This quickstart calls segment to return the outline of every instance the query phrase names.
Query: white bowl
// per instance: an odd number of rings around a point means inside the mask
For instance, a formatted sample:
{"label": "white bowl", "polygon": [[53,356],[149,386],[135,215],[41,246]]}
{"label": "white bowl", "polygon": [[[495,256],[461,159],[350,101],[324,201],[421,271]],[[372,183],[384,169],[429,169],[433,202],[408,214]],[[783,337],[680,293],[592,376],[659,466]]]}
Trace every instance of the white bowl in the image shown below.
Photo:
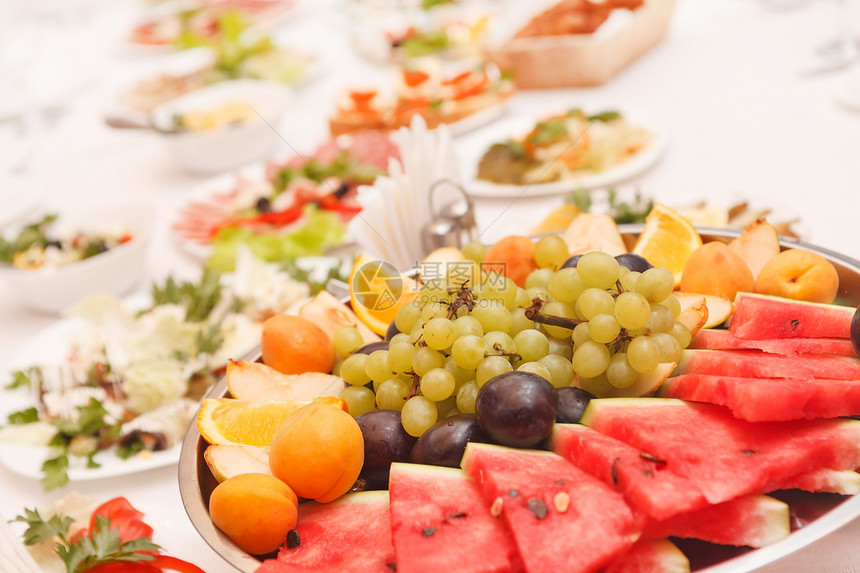
{"label": "white bowl", "polygon": [[90,258],[50,268],[27,270],[4,265],[0,267],[0,280],[6,283],[28,307],[48,313],[59,313],[73,304],[91,295],[100,294],[119,296],[131,290],[145,275],[147,245],[155,223],[156,211],[151,204],[134,202],[108,205],[96,208],[58,213],[57,224],[83,231],[109,231],[115,228],[121,228],[131,233],[133,238],[129,241]]}
{"label": "white bowl", "polygon": [[200,131],[180,131],[176,133],[159,133],[168,153],[182,166],[190,171],[208,173],[230,170],[258,159],[270,152],[283,140],[274,128],[292,101],[292,89],[280,83],[249,79],[220,82],[204,87],[172,100],[155,108],[150,117],[152,124],[162,130],[173,130],[175,116],[185,113],[207,111],[219,105],[237,101],[248,102],[260,116],[249,120],[210,130]]}

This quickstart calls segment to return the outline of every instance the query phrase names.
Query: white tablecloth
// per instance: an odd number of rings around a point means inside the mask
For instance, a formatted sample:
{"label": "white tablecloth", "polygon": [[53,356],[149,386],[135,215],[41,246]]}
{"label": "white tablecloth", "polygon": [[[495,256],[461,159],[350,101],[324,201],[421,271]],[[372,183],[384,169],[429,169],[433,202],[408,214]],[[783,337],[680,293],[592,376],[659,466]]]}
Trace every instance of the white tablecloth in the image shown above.
{"label": "white tablecloth", "polygon": [[[817,48],[835,37],[836,1],[783,2],[744,0],[680,0],[667,40],[600,88],[521,92],[511,102],[510,114],[533,114],[566,106],[646,110],[664,124],[671,140],[664,159],[632,183],[669,205],[743,197],[784,214],[800,216],[809,239],[817,245],[860,259],[860,234],[857,223],[860,189],[857,152],[860,147],[860,114],[836,103],[835,93],[840,81],[857,69],[807,76],[797,74]],[[146,263],[150,282],[169,275],[195,277],[200,263],[179,249],[168,233],[169,216],[209,178],[183,173],[169,158],[154,134],[114,130],[103,126],[103,114],[113,106],[118,90],[163,65],[161,58],[130,57],[120,47],[122,36],[143,6],[100,0],[82,0],[61,19],[47,15],[51,33],[28,35],[24,15],[52,7],[50,0],[14,1],[0,8],[0,50],[0,65],[9,64],[24,46],[34,58],[55,48],[62,37],[75,49],[75,68],[61,67],[50,80],[70,89],[44,92],[64,103],[61,112],[52,117],[32,116],[0,123],[0,169],[17,159],[15,173],[0,173],[0,209],[15,209],[33,198],[58,208],[119,198],[147,198],[157,205],[162,216]],[[347,24],[334,2],[306,2],[286,30],[288,39],[325,55],[324,75],[297,91],[295,108],[277,128],[294,149],[310,150],[327,138],[327,118],[338,88],[384,79],[388,71],[359,59],[350,49]],[[101,498],[123,494],[136,504],[161,508],[180,508],[175,466],[119,478],[74,484],[46,494],[38,483],[0,467],[0,515],[9,519],[25,507],[43,506],[72,489]],[[851,541],[860,533],[860,520],[762,571],[842,573],[860,570],[860,546]],[[513,232],[525,232],[561,200],[557,197],[531,199],[477,200],[478,224],[487,242]],[[4,284],[0,284],[0,364],[12,368],[33,337],[59,320],[24,308]],[[190,521],[181,518],[152,525],[170,532],[169,551],[214,572],[229,569],[196,534]],[[51,129],[35,137],[29,126],[43,122]],[[0,84],[0,116],[5,100]],[[850,14],[860,30],[856,10]]]}

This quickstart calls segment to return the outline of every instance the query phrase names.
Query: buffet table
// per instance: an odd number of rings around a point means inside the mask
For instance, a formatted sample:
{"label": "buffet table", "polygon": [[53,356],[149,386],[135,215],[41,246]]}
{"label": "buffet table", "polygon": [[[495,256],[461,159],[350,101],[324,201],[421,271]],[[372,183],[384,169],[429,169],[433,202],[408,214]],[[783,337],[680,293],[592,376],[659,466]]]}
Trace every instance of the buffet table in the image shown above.
{"label": "buffet table", "polygon": [[[662,123],[669,137],[665,156],[651,169],[627,183],[669,206],[745,199],[784,218],[798,217],[805,240],[860,260],[860,233],[857,226],[858,185],[857,152],[860,147],[860,113],[836,102],[837,87],[859,67],[818,74],[800,74],[818,47],[833,39],[837,31],[836,1],[769,2],[750,0],[680,0],[667,39],[602,87],[520,92],[511,100],[508,114],[532,114],[562,106],[643,109]],[[25,106],[22,114],[0,120],[0,207],[25,212],[28,205],[45,204],[57,209],[124,198],[152,201],[161,215],[146,260],[148,279],[141,287],[170,275],[185,278],[196,277],[201,263],[177,247],[169,232],[170,216],[211,177],[185,173],[170,158],[155,133],[107,128],[103,118],[113,107],[118,90],[160,66],[159,58],[129,54],[121,48],[122,35],[145,8],[129,1],[79,0],[59,16],[50,14],[58,6],[38,1],[12,2],[0,8],[0,50],[28,49],[57,48],[44,34],[25,35],[26,26],[48,21],[79,54],[78,64],[61,70],[55,81],[69,89],[54,91],[49,112]],[[324,55],[319,77],[296,89],[294,106],[276,130],[296,150],[313,149],[328,137],[327,119],[339,89],[387,77],[388,70],[361,59],[350,46],[348,22],[337,2],[306,1],[282,30],[292,41]],[[0,515],[9,520],[27,507],[44,506],[72,490],[103,499],[121,495],[151,514],[157,537],[170,554],[194,562],[209,572],[226,571],[229,567],[204,543],[182,511],[175,465],[132,475],[73,484],[46,494],[38,482],[0,467]],[[860,571],[860,551],[855,541],[860,531],[860,519],[778,563],[761,569],[769,573],[810,571],[840,573]],[[7,371],[21,365],[22,354],[31,357],[40,334],[61,319],[27,309],[0,282],[0,361]],[[563,199],[558,197],[474,199],[481,239],[488,243],[511,233],[525,233]]]}

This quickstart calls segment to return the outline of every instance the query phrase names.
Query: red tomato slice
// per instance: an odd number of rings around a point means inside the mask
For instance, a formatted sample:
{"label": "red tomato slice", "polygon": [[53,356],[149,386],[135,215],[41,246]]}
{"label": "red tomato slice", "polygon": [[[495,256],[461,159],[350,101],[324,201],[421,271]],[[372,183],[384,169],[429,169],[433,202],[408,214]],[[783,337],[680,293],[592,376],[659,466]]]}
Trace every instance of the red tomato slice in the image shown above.
{"label": "red tomato slice", "polygon": [[117,561],[101,564],[86,570],[86,573],[163,573],[162,569],[152,565],[152,561],[145,562],[139,561]]}
{"label": "red tomato slice", "polygon": [[422,84],[428,80],[430,76],[425,72],[418,70],[408,71],[410,70],[403,70],[403,79],[405,84],[410,87],[415,87]]}
{"label": "red tomato slice", "polygon": [[151,537],[154,529],[142,521],[144,514],[132,506],[126,498],[118,497],[101,504],[92,514],[90,519],[89,530],[93,532],[96,528],[96,519],[99,514],[109,520],[111,528],[118,528],[120,538],[125,542],[144,537]]}
{"label": "red tomato slice", "polygon": [[165,571],[176,571],[180,573],[206,573],[204,570],[193,564],[177,558],[159,554],[156,553],[154,561],[147,563],[151,563]]}

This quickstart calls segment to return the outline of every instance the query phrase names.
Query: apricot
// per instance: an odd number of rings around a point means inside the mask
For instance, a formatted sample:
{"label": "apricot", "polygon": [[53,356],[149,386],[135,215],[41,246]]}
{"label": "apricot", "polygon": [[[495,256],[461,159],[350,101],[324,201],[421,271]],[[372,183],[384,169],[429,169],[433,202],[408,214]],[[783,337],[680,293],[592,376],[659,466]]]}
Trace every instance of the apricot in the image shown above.
{"label": "apricot", "polygon": [[680,284],[681,291],[720,296],[733,300],[739,291],[751,292],[755,284],[751,270],[743,259],[724,243],[713,241],[702,245],[692,252],[683,269]]}
{"label": "apricot", "polygon": [[340,408],[320,402],[314,402],[290,414],[281,425],[269,450],[269,463],[272,474],[286,483],[301,497],[313,499],[322,503],[333,501],[351,489],[359,475],[364,462],[364,442],[360,428],[353,417]]}
{"label": "apricot", "polygon": [[833,264],[820,255],[804,249],[797,248],[784,251],[773,258],[762,268],[755,283],[755,292],[798,300],[828,304],[833,302],[838,292],[839,282],[838,274]]}
{"label": "apricot", "polygon": [[276,550],[284,543],[289,531],[295,527],[297,521],[298,501],[297,496],[285,482],[269,475],[258,473],[247,473],[233,476],[216,486],[210,497],[209,510],[211,520],[220,529],[240,548],[249,553],[256,555],[266,554]]}
{"label": "apricot", "polygon": [[524,288],[526,278],[530,273],[538,268],[534,258],[535,244],[530,237],[519,235],[510,235],[498,241],[489,248],[484,258],[481,268],[484,273],[498,273],[511,279],[519,286]]}
{"label": "apricot", "polygon": [[322,329],[309,320],[298,316],[288,315],[276,315],[266,320],[262,327],[261,345],[262,359],[265,364],[284,374],[300,374],[306,372],[330,372],[336,359],[336,355],[332,341]]}

